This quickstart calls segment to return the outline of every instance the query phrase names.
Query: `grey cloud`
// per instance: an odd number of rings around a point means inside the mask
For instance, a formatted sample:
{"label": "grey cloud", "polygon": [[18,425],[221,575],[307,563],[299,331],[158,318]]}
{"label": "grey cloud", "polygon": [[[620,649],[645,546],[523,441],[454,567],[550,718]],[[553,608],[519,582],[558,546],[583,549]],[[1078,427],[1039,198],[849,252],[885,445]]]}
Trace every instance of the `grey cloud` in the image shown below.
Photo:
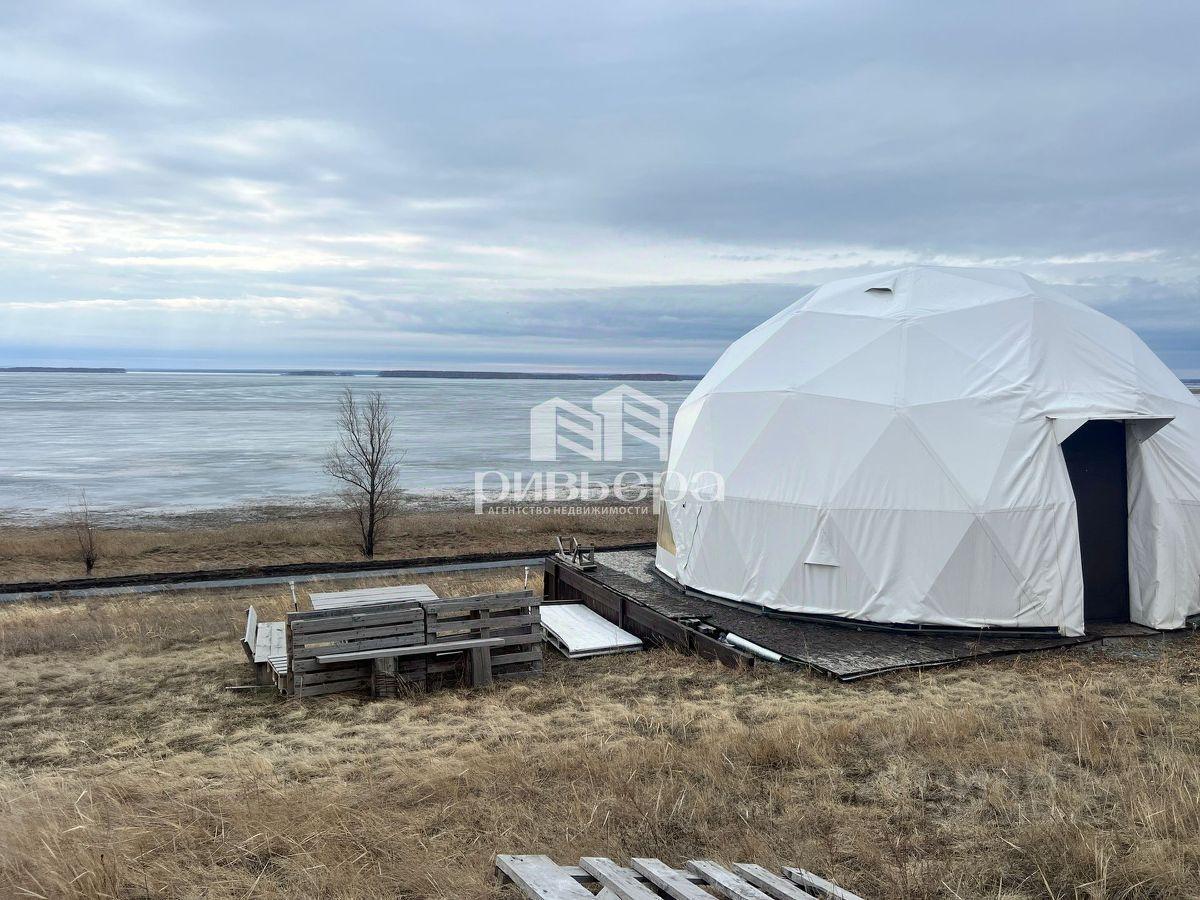
{"label": "grey cloud", "polygon": [[[1135,327],[1182,372],[1200,371],[1197,279],[1200,275],[1200,66],[1192,47],[1200,8],[1181,4],[1045,3],[1026,11],[961,5],[619,2],[589,9],[570,4],[214,3],[99,4],[58,1],[5,7],[0,23],[0,126],[11,129],[0,167],[0,347],[9,358],[49,358],[53,329],[33,311],[5,312],[4,303],[99,298],[337,297],[342,316],[276,320],[266,346],[247,298],[246,328],[232,312],[84,315],[70,340],[81,361],[126,351],[191,359],[281,360],[339,353],[333,365],[424,353],[430,361],[508,358],[527,364],[637,359],[639,367],[705,367],[724,344],[823,278],[906,260],[1003,261],[1049,280],[1077,282],[1081,295]],[[329,237],[399,233],[420,237],[419,248],[336,246]],[[164,336],[158,348],[125,334],[140,327]],[[512,257],[463,250],[474,245],[502,246]]]}

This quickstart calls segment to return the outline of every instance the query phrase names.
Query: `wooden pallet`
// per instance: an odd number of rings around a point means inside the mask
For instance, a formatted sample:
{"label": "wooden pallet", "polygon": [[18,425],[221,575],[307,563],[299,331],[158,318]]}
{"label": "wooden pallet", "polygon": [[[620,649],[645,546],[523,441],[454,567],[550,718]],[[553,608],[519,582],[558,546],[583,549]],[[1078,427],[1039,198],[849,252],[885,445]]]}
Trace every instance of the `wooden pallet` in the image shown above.
{"label": "wooden pallet", "polygon": [[583,857],[577,866],[560,866],[546,855],[498,855],[495,864],[500,881],[514,883],[525,896],[534,900],[585,900],[596,897],[606,900],[707,900],[717,897],[733,900],[863,900],[856,895],[799,867],[783,867],[778,874],[756,864],[739,863],[727,868],[710,860],[689,860],[681,871],[653,858],[633,858],[627,867],[603,857]]}
{"label": "wooden pallet", "polygon": [[[540,617],[540,600],[530,590],[477,596],[459,600],[447,599],[422,603],[426,618],[426,644],[433,647],[439,644],[483,638],[503,638],[502,644],[473,651],[493,679],[509,679],[533,676],[541,673],[543,666],[542,647],[543,635]],[[434,657],[429,663],[429,675],[447,681],[460,681],[465,670],[462,654],[451,658]]]}
{"label": "wooden pallet", "polygon": [[[356,609],[332,609],[317,611],[288,613],[287,620],[288,693],[295,699],[329,693],[371,689],[373,682],[373,666],[370,660],[354,660],[327,664],[320,661],[319,656],[333,653],[422,644],[424,637],[424,616],[420,606],[412,603],[391,603]],[[423,678],[423,673],[413,672],[414,677]]]}
{"label": "wooden pallet", "polygon": [[330,592],[310,593],[309,598],[312,609],[317,610],[376,605],[382,603],[407,602],[417,602],[438,599],[437,595],[425,584],[413,584]]}

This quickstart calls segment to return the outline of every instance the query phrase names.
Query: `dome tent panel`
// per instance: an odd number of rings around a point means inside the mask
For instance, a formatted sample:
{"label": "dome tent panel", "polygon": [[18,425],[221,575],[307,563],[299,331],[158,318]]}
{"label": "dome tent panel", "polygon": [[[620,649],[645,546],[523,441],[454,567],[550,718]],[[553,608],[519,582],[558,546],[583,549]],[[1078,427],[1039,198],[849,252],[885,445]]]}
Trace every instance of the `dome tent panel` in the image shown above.
{"label": "dome tent panel", "polygon": [[[672,442],[672,471],[691,481],[701,473],[708,471],[734,472],[747,454],[752,451],[780,407],[788,401],[791,395],[785,392],[759,393],[745,395],[713,394],[703,399],[703,413],[698,431],[694,429],[679,443]],[[689,416],[696,411],[689,409]],[[712,439],[719,434],[720,440]]]}
{"label": "dome tent panel", "polygon": [[[873,595],[859,600],[862,612],[854,618],[908,625],[922,624],[926,621],[929,592],[939,574],[962,541],[976,517],[968,511],[925,509],[833,508],[828,515],[836,524],[873,587]],[[957,609],[949,609],[944,624],[969,625]]]}
{"label": "dome tent panel", "polygon": [[936,456],[938,463],[962,494],[970,508],[977,509],[984,506],[995,484],[1014,431],[1013,419],[1020,414],[1021,400],[1017,395],[986,398],[972,398],[911,406],[904,413],[923,442]]}
{"label": "dome tent panel", "polygon": [[800,383],[797,388],[800,393],[873,403],[894,405],[899,384],[895,375],[903,360],[904,328],[898,325],[879,335],[858,349]]}
{"label": "dome tent panel", "polygon": [[[730,364],[719,378],[714,379],[712,387],[713,393],[735,393],[799,389],[804,382],[817,377],[861,351],[883,336],[898,329],[900,323],[869,319],[859,322],[856,328],[846,329],[845,317],[830,315],[812,314],[800,322],[794,319],[782,320],[756,347],[753,353],[741,356]],[[792,356],[798,363],[782,383],[775,360],[783,352]]]}
{"label": "dome tent panel", "polygon": [[[1014,271],[915,267],[823,285],[735,343],[685,402],[683,446],[673,442],[669,467],[684,476],[705,463],[726,481],[725,501],[673,497],[663,508],[677,542],[678,580],[692,589],[784,611],[842,616],[884,623],[1054,628],[1073,635],[1083,631],[1083,585],[1075,493],[1054,428],[1055,417],[1128,421],[1130,616],[1145,624],[1170,628],[1200,604],[1200,574],[1195,563],[1200,487],[1200,407],[1174,375],[1129,330],[1061,292]],[[831,319],[845,332],[829,340]],[[733,408],[714,402],[721,396],[737,399]],[[705,515],[719,524],[706,530]]]}
{"label": "dome tent panel", "polygon": [[[928,354],[936,353],[938,346],[944,345],[953,348],[966,360],[962,369],[954,373],[952,386],[961,397],[977,397],[1020,390],[1029,370],[1030,334],[1033,327],[1033,297],[945,312],[919,319],[910,326],[911,331],[929,335],[941,343],[928,346]],[[918,385],[913,382],[905,393],[913,403],[937,399],[937,395],[925,398],[917,390]],[[928,359],[919,346],[916,353],[910,353],[910,359],[916,367]],[[935,390],[946,390],[949,386],[934,386]]]}
{"label": "dome tent panel", "polygon": [[933,450],[923,441],[906,416],[897,414],[858,465],[835,493],[827,494],[827,503],[832,508],[900,510],[935,510],[968,511],[972,508],[967,497],[949,476]]}
{"label": "dome tent panel", "polygon": [[[769,492],[776,504],[818,505],[841,485],[846,483],[895,418],[895,409],[883,405],[798,394],[783,394],[777,407],[752,434],[750,446],[742,452],[735,465],[714,469],[724,475],[726,496],[760,497]],[[829,440],[828,424],[835,413],[841,452],[836,457],[823,451]],[[787,447],[789,452],[780,455],[779,447]]]}

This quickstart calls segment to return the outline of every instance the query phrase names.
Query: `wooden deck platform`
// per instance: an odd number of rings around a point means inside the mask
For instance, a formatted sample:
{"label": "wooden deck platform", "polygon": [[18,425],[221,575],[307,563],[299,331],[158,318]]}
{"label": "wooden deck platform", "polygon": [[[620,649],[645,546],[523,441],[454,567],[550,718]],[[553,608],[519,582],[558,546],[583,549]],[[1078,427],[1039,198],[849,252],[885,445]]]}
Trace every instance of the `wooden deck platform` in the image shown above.
{"label": "wooden deck platform", "polygon": [[784,662],[802,666],[847,681],[891,671],[947,665],[975,659],[1076,646],[1096,640],[1094,636],[1081,637],[992,635],[976,632],[899,632],[800,619],[698,596],[684,591],[655,574],[653,550],[597,552],[595,569],[580,571],[552,557],[545,561],[544,603],[581,602],[612,622],[651,643],[666,644],[732,665],[753,665],[762,659],[750,652],[730,646],[724,639],[729,633],[780,656]]}

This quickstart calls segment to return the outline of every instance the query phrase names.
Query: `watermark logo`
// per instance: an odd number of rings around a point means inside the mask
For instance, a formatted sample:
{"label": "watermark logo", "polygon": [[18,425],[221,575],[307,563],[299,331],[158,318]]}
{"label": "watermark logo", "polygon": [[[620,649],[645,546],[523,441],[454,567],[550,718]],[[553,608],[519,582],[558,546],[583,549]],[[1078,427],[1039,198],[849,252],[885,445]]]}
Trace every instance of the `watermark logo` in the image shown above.
{"label": "watermark logo", "polygon": [[660,462],[667,459],[669,428],[667,403],[627,385],[621,385],[593,398],[590,409],[559,397],[552,398],[533,407],[530,412],[530,459],[534,461],[558,461],[560,450],[565,450],[594,462],[618,462],[624,459],[625,439],[630,436],[656,448]]}
{"label": "watermark logo", "polygon": [[[723,500],[724,480],[714,472],[702,472],[689,479],[672,472],[623,470],[607,479],[593,477],[588,471],[572,472],[552,468],[533,472],[488,470],[475,473],[475,512],[521,514],[649,514],[658,512],[661,501],[691,496],[699,500]],[[669,409],[666,403],[624,383],[591,399],[590,408],[556,396],[530,408],[530,461],[555,462],[575,456],[593,463],[622,463],[632,441],[651,447],[661,463],[668,459]],[[539,505],[564,501],[580,503],[574,507]],[[596,504],[605,500],[616,501],[611,507]]]}

